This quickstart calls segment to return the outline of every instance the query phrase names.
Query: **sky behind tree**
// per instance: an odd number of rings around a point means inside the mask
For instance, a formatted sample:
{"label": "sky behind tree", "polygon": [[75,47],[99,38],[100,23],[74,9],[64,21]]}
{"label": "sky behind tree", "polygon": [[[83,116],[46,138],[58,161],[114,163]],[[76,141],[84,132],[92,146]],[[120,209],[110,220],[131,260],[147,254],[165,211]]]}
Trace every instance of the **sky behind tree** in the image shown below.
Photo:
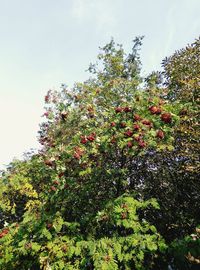
{"label": "sky behind tree", "polygon": [[181,48],[194,41],[200,35],[200,0],[194,0],[90,0],[0,0],[0,121],[1,125],[0,140],[0,168],[4,168],[4,164],[8,164],[14,157],[19,157],[31,148],[38,148],[37,135],[42,118],[44,102],[44,96],[49,89],[59,89],[62,82],[72,87],[74,82],[86,80],[89,76],[86,71],[90,63],[95,61],[100,47],[104,46],[113,37],[117,43],[122,43],[127,53],[131,48],[133,39],[137,36],[144,35],[143,45],[141,50],[142,70],[143,74],[147,74],[154,70],[161,70],[161,60],[170,55],[176,50]]}

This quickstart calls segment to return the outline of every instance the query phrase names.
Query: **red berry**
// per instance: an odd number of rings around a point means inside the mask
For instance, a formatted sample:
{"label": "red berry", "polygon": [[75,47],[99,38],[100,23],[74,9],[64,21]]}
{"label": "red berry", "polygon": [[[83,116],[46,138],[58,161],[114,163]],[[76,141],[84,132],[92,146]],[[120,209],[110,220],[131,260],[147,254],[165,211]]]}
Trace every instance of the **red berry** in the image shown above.
{"label": "red berry", "polygon": [[163,113],[161,116],[161,120],[166,123],[171,123],[172,119],[171,113]]}
{"label": "red berry", "polygon": [[75,147],[75,151],[81,155],[83,154],[84,150],[79,147]]}
{"label": "red berry", "polygon": [[76,153],[73,155],[74,158],[79,160],[81,158],[80,154]]}
{"label": "red berry", "polygon": [[158,109],[158,107],[156,106],[151,106],[149,109],[149,110],[152,114],[156,114]]}
{"label": "red berry", "polygon": [[128,130],[123,134],[127,136],[127,137],[131,137],[133,134],[134,133],[130,130]]}
{"label": "red berry", "polygon": [[152,128],[153,124],[151,121],[144,119],[142,122],[142,124],[147,126],[148,128]]}
{"label": "red berry", "polygon": [[85,136],[81,136],[81,140],[79,141],[83,144],[86,144],[87,142],[87,138]]}
{"label": "red berry", "polygon": [[130,148],[134,145],[133,144],[130,140],[128,143],[127,141],[127,147]]}
{"label": "red berry", "polygon": [[95,134],[93,133],[91,134],[87,137],[87,141],[88,140],[91,142],[95,140]]}
{"label": "red berry", "polygon": [[51,188],[51,191],[56,191],[56,187],[55,186],[51,186],[50,190]]}
{"label": "red berry", "polygon": [[75,158],[79,160],[83,154],[84,153],[84,149],[83,151],[80,147],[75,147],[74,150],[75,150],[74,157]]}
{"label": "red berry", "polygon": [[50,100],[50,99],[49,95],[46,95],[45,97],[45,101],[47,104]]}
{"label": "red berry", "polygon": [[116,125],[116,123],[115,122],[111,122],[111,127],[115,127]]}
{"label": "red berry", "polygon": [[161,114],[162,111],[161,108],[158,107],[156,113],[157,115]]}
{"label": "red berry", "polygon": [[123,111],[123,108],[121,107],[116,107],[115,110],[116,113],[119,113]]}
{"label": "red berry", "polygon": [[165,138],[163,137],[165,136],[163,131],[162,130],[158,130],[156,136],[157,137],[161,139]]}
{"label": "red berry", "polygon": [[141,118],[138,114],[134,114],[134,121],[138,121],[142,119]]}
{"label": "red berry", "polygon": [[149,126],[153,124],[148,120],[147,121],[146,119],[142,121],[142,124]]}
{"label": "red berry", "polygon": [[8,235],[9,229],[9,228],[5,228],[1,231],[0,236],[0,238],[3,238],[7,233]]}
{"label": "red berry", "polygon": [[136,131],[140,129],[140,126],[138,124],[134,124],[133,127],[134,130]]}
{"label": "red berry", "polygon": [[125,112],[131,112],[131,108],[129,107],[124,107],[123,110]]}
{"label": "red berry", "polygon": [[48,117],[49,116],[49,112],[45,112],[43,115],[43,116]]}
{"label": "red berry", "polygon": [[146,144],[143,140],[139,140],[138,144],[140,148],[144,148],[146,145]]}
{"label": "red berry", "polygon": [[9,228],[4,228],[6,229],[3,229],[4,234],[7,234],[9,232]]}

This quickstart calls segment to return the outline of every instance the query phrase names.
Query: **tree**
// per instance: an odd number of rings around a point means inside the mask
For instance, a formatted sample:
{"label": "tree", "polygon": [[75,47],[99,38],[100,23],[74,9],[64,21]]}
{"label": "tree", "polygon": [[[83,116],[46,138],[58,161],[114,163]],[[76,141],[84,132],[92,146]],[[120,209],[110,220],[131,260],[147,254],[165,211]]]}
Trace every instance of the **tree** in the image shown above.
{"label": "tree", "polygon": [[[168,153],[174,149],[174,133],[179,121],[180,111],[184,108],[184,104],[170,99],[164,99],[161,90],[152,85],[147,89],[141,89],[140,63],[138,51],[142,38],[135,38],[132,52],[127,57],[121,45],[116,46],[113,40],[102,49],[98,57],[100,64],[100,69],[95,65],[90,65],[89,71],[94,75],[88,81],[76,84],[71,91],[63,84],[61,93],[49,91],[45,98],[46,106],[44,116],[46,120],[41,125],[38,138],[43,146],[39,153],[22,162],[14,162],[8,171],[2,174],[1,181],[0,203],[4,224],[0,236],[1,245],[0,250],[0,267],[8,269],[38,269],[42,267],[46,269],[155,269],[163,269],[168,266],[163,254],[167,247],[163,238],[163,227],[156,222],[155,218],[163,214],[164,207],[172,197],[168,196],[159,210],[159,205],[153,197],[157,197],[158,187],[152,192],[152,186],[156,186],[159,172],[166,169],[166,165],[151,162],[162,156],[162,152]],[[170,216],[167,212],[163,223]],[[167,183],[168,177],[161,184]],[[154,184],[149,185],[151,178]],[[162,163],[166,162],[165,156]],[[141,168],[145,164],[147,168]]]}
{"label": "tree", "polygon": [[[159,225],[159,229],[168,241],[177,238],[182,237],[187,233],[191,233],[194,228],[199,224],[199,215],[198,211],[199,205],[199,195],[200,191],[199,184],[199,130],[198,126],[199,120],[199,75],[200,69],[199,60],[199,39],[192,44],[176,52],[170,57],[163,61],[163,66],[164,70],[163,74],[159,73],[154,73],[146,79],[148,83],[147,90],[149,85],[155,88],[167,100],[175,100],[178,102],[185,102],[179,114],[180,118],[180,124],[176,127],[174,136],[175,140],[175,149],[169,153],[165,151],[156,155],[152,158],[147,156],[142,162],[142,167],[149,168],[140,174],[142,178],[145,174],[145,190],[146,198],[153,196],[157,198],[163,213],[158,218],[156,215],[155,220],[160,219]],[[151,167],[156,167],[155,171],[148,169]],[[164,78],[164,84],[161,82]]]}

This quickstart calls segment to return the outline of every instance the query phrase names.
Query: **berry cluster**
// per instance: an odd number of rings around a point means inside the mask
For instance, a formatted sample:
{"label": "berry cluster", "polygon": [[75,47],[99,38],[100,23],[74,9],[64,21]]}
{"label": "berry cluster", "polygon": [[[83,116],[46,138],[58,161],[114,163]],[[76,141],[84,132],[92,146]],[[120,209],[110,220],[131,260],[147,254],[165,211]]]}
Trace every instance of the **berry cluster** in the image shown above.
{"label": "berry cluster", "polygon": [[4,228],[0,233],[0,238],[2,238],[9,233],[9,228]]}

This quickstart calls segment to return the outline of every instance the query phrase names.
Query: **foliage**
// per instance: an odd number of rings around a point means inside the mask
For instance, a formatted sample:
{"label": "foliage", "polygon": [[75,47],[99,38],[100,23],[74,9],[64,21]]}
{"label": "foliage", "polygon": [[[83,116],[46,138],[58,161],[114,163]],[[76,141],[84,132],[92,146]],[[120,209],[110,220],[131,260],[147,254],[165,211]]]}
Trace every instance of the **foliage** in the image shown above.
{"label": "foliage", "polygon": [[[197,108],[193,101],[185,103],[185,99],[172,99],[167,95],[173,88],[163,86],[156,73],[146,79],[146,87],[142,88],[140,71],[141,65],[138,52],[142,38],[135,38],[132,53],[126,55],[121,45],[116,46],[113,40],[102,49],[98,57],[99,63],[95,65],[90,64],[89,71],[94,75],[87,82],[75,84],[71,91],[63,84],[61,92],[49,91],[45,97],[46,106],[44,116],[46,120],[40,125],[39,140],[42,146],[41,150],[24,161],[16,161],[11,164],[7,171],[2,173],[0,184],[1,231],[0,236],[0,269],[144,269],[167,269],[167,244],[192,228],[191,224],[198,212],[198,196],[187,182],[188,196],[195,196],[192,201],[197,208],[188,215],[188,199],[183,207],[178,201],[185,190],[188,177],[197,185],[195,170],[188,171],[184,177],[181,168],[185,171],[185,151],[179,142],[188,141],[180,131],[186,123],[195,123],[190,117],[192,113],[196,118]],[[187,107],[187,117],[182,113]],[[177,215],[174,211],[174,206],[178,208]],[[185,221],[190,223],[185,227]],[[177,224],[179,229],[177,234]]]}
{"label": "foliage", "polygon": [[173,253],[174,261],[174,266],[177,267],[181,269],[193,269],[191,268],[197,266],[197,270],[200,264],[200,230],[198,226],[195,231],[195,232],[188,236],[184,237],[184,239],[179,239],[173,242],[170,247],[170,252]]}
{"label": "foliage", "polygon": [[164,68],[164,74],[166,79],[166,83],[169,88],[169,94],[170,98],[185,100],[186,102],[195,101],[195,100],[199,102],[199,95],[200,87],[199,83],[200,79],[199,75],[200,65],[199,61],[200,55],[200,36],[195,42],[182,49],[177,51],[170,57],[164,59],[162,64]]}
{"label": "foliage", "polygon": [[[144,220],[140,220],[137,213],[138,209],[144,209],[150,205],[153,207],[158,207],[157,203],[153,200],[144,202],[140,202],[130,197],[123,196],[118,198],[112,203],[111,203],[95,217],[96,226],[93,229],[93,234],[87,236],[87,239],[80,233],[78,224],[65,222],[58,211],[53,218],[51,215],[51,223],[47,223],[48,214],[39,215],[37,211],[41,206],[34,204],[34,211],[29,209],[24,216],[21,223],[12,225],[7,233],[1,233],[1,249],[0,247],[1,257],[0,264],[2,268],[11,269],[27,269],[31,267],[48,269],[47,265],[53,269],[91,269],[91,267],[95,269],[134,269],[144,269],[143,265],[144,259],[147,263],[151,259],[147,256],[153,256],[158,249],[162,251],[166,248],[161,236],[156,232],[156,228]],[[104,236],[99,237],[99,231],[105,231]]]}
{"label": "foliage", "polygon": [[[174,135],[175,143],[174,141],[175,149],[170,153],[165,151],[153,156],[148,155],[141,161],[143,170],[139,177],[141,178],[145,176],[145,198],[154,197],[158,200],[162,213],[158,216],[153,217],[153,220],[158,220],[159,230],[168,242],[174,239],[181,237],[191,232],[199,222],[199,198],[200,191],[199,174],[200,170],[199,155],[199,76],[200,72],[199,57],[199,38],[193,44],[189,45],[185,48],[175,52],[172,56],[163,61],[164,73],[154,73],[148,77],[147,83],[154,87],[159,92],[160,90],[162,96],[164,92],[164,98],[168,100],[175,100],[185,102],[179,114],[180,118],[180,124],[176,127]],[[165,84],[160,83],[163,78],[165,78]],[[156,168],[154,171],[150,168]]]}

